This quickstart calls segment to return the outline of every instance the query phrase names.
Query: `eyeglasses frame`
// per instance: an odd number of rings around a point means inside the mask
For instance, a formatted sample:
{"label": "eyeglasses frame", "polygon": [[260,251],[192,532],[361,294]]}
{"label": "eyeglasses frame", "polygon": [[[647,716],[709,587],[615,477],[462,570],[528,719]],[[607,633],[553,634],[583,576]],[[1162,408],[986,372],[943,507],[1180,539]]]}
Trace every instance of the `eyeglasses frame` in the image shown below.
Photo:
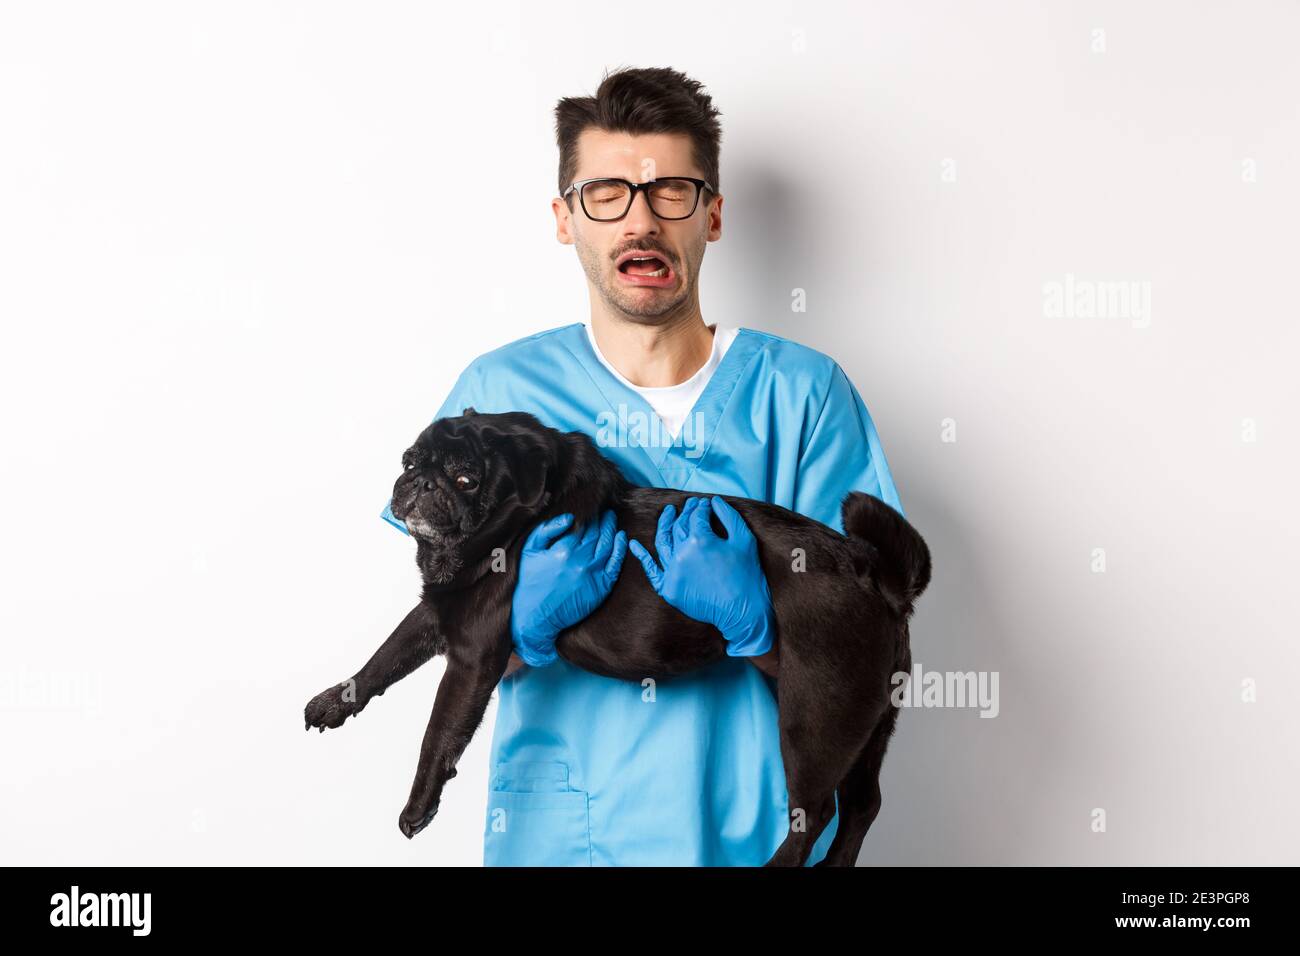
{"label": "eyeglasses frame", "polygon": [[[637,193],[647,189],[655,184],[670,180],[688,181],[696,186],[695,201],[690,212],[681,217],[668,217],[662,216],[654,210],[647,191],[647,206],[657,218],[667,221],[681,221],[691,218],[697,210],[700,198],[704,190],[717,194],[716,188],[705,180],[692,177],[678,176],[659,177],[642,183],[637,183],[617,177],[605,176],[586,179],[573,182],[565,189],[560,198],[566,200],[570,193],[577,191],[580,205],[584,213],[590,221],[605,223],[618,221],[626,217],[636,199]],[[629,201],[623,213],[617,217],[609,219],[597,219],[586,209],[582,188],[591,183],[609,181],[623,183],[630,187]]]}

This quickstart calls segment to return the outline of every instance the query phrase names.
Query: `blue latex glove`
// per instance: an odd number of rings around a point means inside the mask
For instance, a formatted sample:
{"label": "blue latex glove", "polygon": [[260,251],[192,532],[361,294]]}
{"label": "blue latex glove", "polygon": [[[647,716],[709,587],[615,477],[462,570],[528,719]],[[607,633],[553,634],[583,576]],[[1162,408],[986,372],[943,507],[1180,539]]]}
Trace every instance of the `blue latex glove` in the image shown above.
{"label": "blue latex glove", "polygon": [[[756,539],[738,512],[723,499],[715,496],[710,499],[690,498],[685,502],[680,516],[674,520],[675,507],[670,504],[661,512],[655,541],[660,565],[638,541],[632,540],[628,545],[642,565],[653,588],[666,601],[688,617],[716,626],[727,642],[727,655],[735,657],[759,656],[772,650],[776,628],[770,592],[760,563]],[[729,535],[724,539],[715,534],[709,524],[710,509],[717,516]]]}
{"label": "blue latex glove", "polygon": [[615,514],[607,510],[600,520],[565,534],[574,519],[573,514],[562,514],[539,524],[529,535],[522,549],[518,577],[512,598],[511,631],[515,652],[529,665],[540,668],[558,659],[554,644],[561,631],[582,621],[603,602],[617,581],[627,549],[626,531],[615,531]]}

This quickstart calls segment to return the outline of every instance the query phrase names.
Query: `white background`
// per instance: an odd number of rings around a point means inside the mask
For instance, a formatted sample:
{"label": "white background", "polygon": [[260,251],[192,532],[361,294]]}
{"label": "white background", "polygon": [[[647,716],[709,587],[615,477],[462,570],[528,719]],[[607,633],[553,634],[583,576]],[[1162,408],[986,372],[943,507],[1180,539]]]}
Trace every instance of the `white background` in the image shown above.
{"label": "white background", "polygon": [[[285,3],[4,3],[0,10],[0,406],[3,410],[0,593],[0,861],[43,864],[314,863],[479,864],[491,710],[433,824],[410,843],[397,830],[442,663],[417,671],[339,731],[305,734],[301,708],[314,693],[354,672],[413,604],[419,590],[411,541],[379,519],[405,449],[473,356],[519,336],[586,317],[585,285],[573,249],[555,244],[549,201],[555,191],[554,100],[593,91],[606,67],[671,65],[703,80],[723,112],[724,235],[704,260],[705,319],[785,334],[835,356],[862,392],[879,429],[907,511],[934,549],[935,578],[913,624],[914,657],[928,670],[998,671],[1000,716],[959,709],[904,711],[884,769],[884,808],[865,844],[862,863],[1296,864],[1297,454],[1298,7],[1292,3],[748,3],[721,5]],[[1043,286],[1066,278],[1151,283],[1151,321],[1046,317]],[[806,289],[808,312],[790,311],[791,289]]]}

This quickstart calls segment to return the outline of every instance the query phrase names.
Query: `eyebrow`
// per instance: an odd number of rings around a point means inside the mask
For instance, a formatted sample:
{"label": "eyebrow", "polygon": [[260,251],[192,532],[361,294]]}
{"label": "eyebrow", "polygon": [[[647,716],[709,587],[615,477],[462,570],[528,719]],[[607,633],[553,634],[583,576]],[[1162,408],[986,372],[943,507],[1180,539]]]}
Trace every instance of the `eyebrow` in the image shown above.
{"label": "eyebrow", "polygon": [[611,175],[603,175],[583,177],[578,177],[573,181],[578,182],[606,179],[613,179],[628,182],[652,182],[664,179],[684,178],[686,179],[697,178],[702,179],[702,176],[692,176],[688,174],[682,173],[681,174],[657,175],[653,179],[643,180],[630,179],[626,177]]}

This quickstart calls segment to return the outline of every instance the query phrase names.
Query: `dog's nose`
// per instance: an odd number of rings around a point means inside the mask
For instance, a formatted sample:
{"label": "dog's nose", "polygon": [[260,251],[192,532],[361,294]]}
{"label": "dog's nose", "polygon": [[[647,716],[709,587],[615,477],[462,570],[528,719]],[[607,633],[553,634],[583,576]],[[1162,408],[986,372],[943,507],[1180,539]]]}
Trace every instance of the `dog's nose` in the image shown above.
{"label": "dog's nose", "polygon": [[434,490],[435,486],[434,482],[430,479],[425,478],[421,484],[422,491],[430,491]]}

